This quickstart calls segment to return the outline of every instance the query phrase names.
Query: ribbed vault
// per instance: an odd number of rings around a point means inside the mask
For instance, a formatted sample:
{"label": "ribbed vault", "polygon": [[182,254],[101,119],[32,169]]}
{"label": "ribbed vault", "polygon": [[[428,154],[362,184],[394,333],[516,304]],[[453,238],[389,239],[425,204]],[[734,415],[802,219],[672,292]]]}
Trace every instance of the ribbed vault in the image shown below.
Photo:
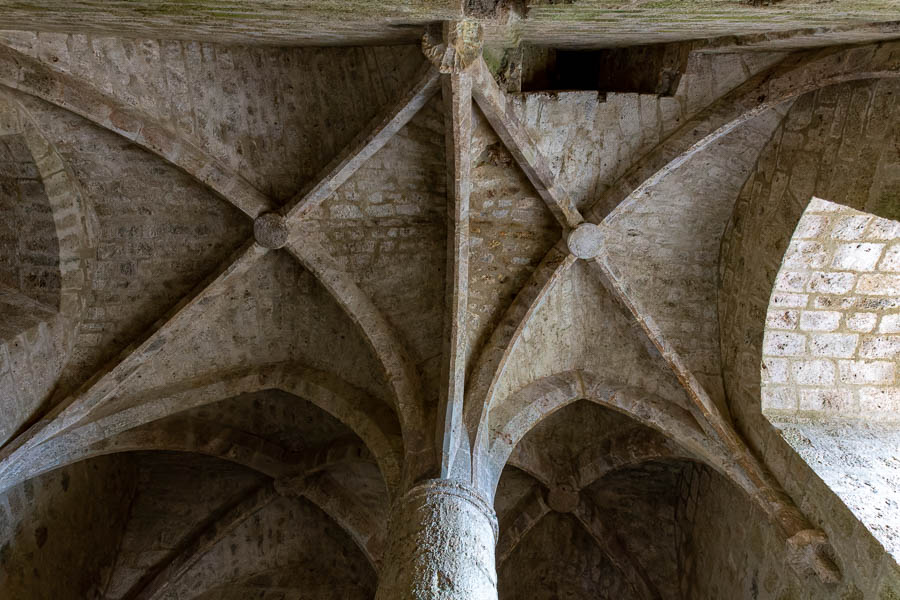
{"label": "ribbed vault", "polygon": [[[11,215],[0,232],[2,305],[27,297],[1,316],[0,436],[0,589],[25,597],[181,600],[216,598],[372,598],[396,572],[391,535],[407,493],[430,480],[450,481],[497,514],[496,569],[499,598],[890,598],[898,577],[897,564],[870,535],[877,525],[849,514],[826,485],[803,491],[815,476],[761,416],[759,369],[765,308],[787,240],[819,180],[807,172],[828,170],[832,189],[852,194],[849,166],[874,158],[853,137],[896,133],[900,45],[880,30],[856,29],[856,46],[824,46],[830,32],[782,34],[811,48],[746,39],[690,42],[674,96],[591,91],[512,93],[502,73],[527,66],[528,48],[511,51],[497,22],[443,17],[420,32],[421,44],[284,48],[103,34],[0,32],[0,209]],[[887,145],[868,174],[879,194],[866,205],[892,211],[897,198],[896,150]],[[785,153],[805,126],[805,139],[833,162],[799,153],[797,170],[778,179]],[[54,579],[29,568],[28,558],[56,565],[76,556]],[[87,501],[110,510],[105,520],[93,509],[68,523],[65,516]],[[763,225],[773,211],[788,237],[769,238]],[[848,132],[860,94],[869,120]],[[587,33],[547,27],[572,43]],[[740,43],[761,43],[758,53],[739,52]],[[826,135],[846,143],[829,155]],[[46,253],[43,280],[30,275]],[[838,132],[836,104],[850,119]]]}

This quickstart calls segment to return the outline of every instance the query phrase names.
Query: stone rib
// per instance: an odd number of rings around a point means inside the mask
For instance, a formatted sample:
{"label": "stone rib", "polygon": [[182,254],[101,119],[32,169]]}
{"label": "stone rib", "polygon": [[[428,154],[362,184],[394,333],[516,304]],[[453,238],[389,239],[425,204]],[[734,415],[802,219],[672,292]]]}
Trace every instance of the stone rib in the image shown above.
{"label": "stone rib", "polygon": [[326,473],[322,473],[309,479],[299,493],[317,506],[343,528],[356,543],[376,572],[380,570],[384,546],[384,524],[372,510],[364,505],[356,495]]}
{"label": "stone rib", "polygon": [[[278,363],[230,372],[215,372],[166,388],[148,390],[133,400],[133,407],[81,426],[73,428],[50,441],[21,454],[21,459],[9,464],[0,481],[0,491],[8,489],[17,483],[84,458],[83,449],[101,445],[105,440],[134,428],[195,408],[214,403],[226,398],[267,389],[279,389],[303,398],[347,425],[367,446],[380,468],[390,494],[398,487],[401,474],[402,448],[397,423],[391,410],[381,402],[330,374],[291,363]],[[314,456],[312,465],[321,464],[321,459]]]}
{"label": "stone rib", "polygon": [[223,263],[218,270],[197,287],[140,337],[120,353],[117,358],[104,366],[76,392],[56,405],[48,414],[5,447],[0,455],[0,464],[5,472],[25,453],[42,443],[89,418],[91,412],[116,393],[144,363],[157,353],[171,338],[188,334],[194,322],[193,317],[209,299],[222,291],[229,282],[241,276],[255,264],[265,251],[253,242],[247,242]]}
{"label": "stone rib", "polygon": [[596,507],[582,494],[578,506],[573,514],[575,518],[596,543],[601,550],[624,576],[642,599],[647,600],[661,600],[662,597],[643,568],[638,562],[603,522]]}
{"label": "stone rib", "polygon": [[407,454],[412,459],[407,462],[407,470],[416,473],[427,468],[433,453],[429,436],[425,430],[426,425],[421,398],[421,387],[415,367],[402,342],[384,315],[346,272],[342,271],[325,250],[308,238],[300,242],[291,242],[285,247],[302,265],[313,273],[360,329],[384,369],[386,381],[393,392],[396,412],[400,421]]}
{"label": "stone rib", "polygon": [[[815,529],[764,466],[752,454],[746,444],[734,428],[727,415],[723,415],[704,388],[655,324],[651,316],[642,314],[626,291],[618,282],[609,265],[605,261],[606,255],[592,261],[604,283],[628,309],[680,381],[692,402],[696,419],[705,432],[709,442],[720,447],[726,458],[720,466],[736,484],[747,492],[766,514],[787,542],[803,532]],[[822,566],[816,569],[819,576],[824,582],[840,581],[840,573],[831,561],[818,561]]]}
{"label": "stone rib", "polygon": [[471,78],[464,72],[442,76],[443,89],[448,188],[447,224],[448,228],[447,277],[445,288],[445,298],[449,299],[445,314],[441,394],[438,412],[436,439],[441,462],[441,477],[447,477],[453,469],[458,451],[465,453],[469,442],[463,427],[463,410],[468,339],[467,323],[469,272],[469,200],[471,188],[471,159],[472,119]]}
{"label": "stone rib", "polygon": [[487,442],[485,428],[494,393],[508,361],[517,343],[531,318],[535,314],[550,291],[575,262],[574,257],[565,251],[563,243],[559,243],[548,252],[494,329],[486,346],[482,348],[472,368],[472,377],[466,389],[464,415],[467,430],[473,439],[476,455],[481,445]]}
{"label": "stone rib", "polygon": [[555,177],[550,169],[548,161],[509,105],[506,95],[498,86],[483,59],[479,59],[471,68],[473,83],[472,94],[488,121],[514,157],[531,183],[564,229],[574,229],[584,220],[568,193],[555,183]]}
{"label": "stone rib", "polygon": [[168,585],[175,582],[188,571],[214,546],[221,541],[236,528],[279,498],[271,482],[255,489],[229,506],[225,506],[205,522],[201,524],[182,541],[177,551],[167,556],[156,568],[151,578],[141,580],[123,597],[129,600],[151,600],[162,597]]}
{"label": "stone rib", "polygon": [[535,485],[524,499],[517,504],[510,512],[515,512],[513,516],[505,515],[500,527],[501,535],[497,544],[496,557],[498,569],[505,562],[528,532],[536,526],[544,516],[551,511],[544,500],[544,493],[541,485]]}
{"label": "stone rib", "polygon": [[383,113],[375,117],[363,132],[359,135],[336,157],[326,166],[310,189],[298,193],[280,211],[289,220],[295,224],[308,216],[326,199],[332,194],[414,117],[439,89],[440,79],[439,72],[427,62],[421,75],[409,91]]}
{"label": "stone rib", "polygon": [[41,62],[0,44],[0,85],[37,97],[81,116],[98,125],[131,141],[181,169],[251,218],[274,208],[272,201],[237,173],[222,164],[192,142],[146,114],[122,103],[98,90],[86,82],[50,68]]}

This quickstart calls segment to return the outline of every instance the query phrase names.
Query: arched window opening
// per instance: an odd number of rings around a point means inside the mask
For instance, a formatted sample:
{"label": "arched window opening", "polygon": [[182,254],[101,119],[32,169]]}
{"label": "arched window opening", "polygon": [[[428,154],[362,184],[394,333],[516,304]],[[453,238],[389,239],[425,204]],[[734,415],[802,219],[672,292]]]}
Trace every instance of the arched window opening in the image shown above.
{"label": "arched window opening", "polygon": [[900,491],[897,456],[900,445],[900,223],[814,197],[801,217],[776,276],[766,318],[761,370],[763,412],[795,451],[894,557],[900,557]]}
{"label": "arched window opening", "polygon": [[900,421],[900,223],[819,199],[813,198],[800,220],[777,275],[767,314],[761,375],[763,411],[770,416],[847,417],[878,421]]}

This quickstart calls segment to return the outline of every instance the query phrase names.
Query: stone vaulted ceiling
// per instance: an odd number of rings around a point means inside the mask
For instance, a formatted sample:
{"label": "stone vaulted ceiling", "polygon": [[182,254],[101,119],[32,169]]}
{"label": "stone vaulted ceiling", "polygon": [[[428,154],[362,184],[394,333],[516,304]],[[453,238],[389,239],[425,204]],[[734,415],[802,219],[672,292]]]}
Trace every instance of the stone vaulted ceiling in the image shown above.
{"label": "stone vaulted ceiling", "polygon": [[[760,413],[762,339],[772,282],[794,228],[813,192],[788,148],[805,107],[824,90],[868,100],[863,111],[886,131],[878,171],[864,184],[869,204],[838,196],[829,199],[896,220],[897,186],[900,49],[889,7],[874,1],[852,19],[797,10],[789,28],[762,6],[769,22],[745,28],[722,17],[695,42],[687,27],[713,17],[688,11],[670,30],[651,29],[652,7],[641,5],[608,27],[591,2],[561,6],[469,2],[466,20],[452,6],[386,7],[384,16],[363,1],[352,19],[302,35],[290,33],[322,16],[260,2],[214,9],[200,1],[187,16],[135,2],[100,11],[90,1],[60,7],[41,2],[10,6],[0,39],[0,588],[10,598],[199,599],[371,598],[395,572],[390,524],[398,499],[425,479],[460,481],[496,512],[496,582],[500,598],[720,599],[725,598],[895,598],[899,531],[844,505]],[[644,29],[650,42],[688,43],[673,95],[592,90],[520,93],[505,76],[524,53],[509,52],[510,41],[559,47],[631,46]],[[870,129],[833,125],[835,139],[873,139]],[[767,238],[765,209],[778,214],[777,237]],[[835,150],[837,169],[866,159]],[[41,33],[26,31],[31,13],[45,18]],[[775,154],[784,183],[759,158]]]}

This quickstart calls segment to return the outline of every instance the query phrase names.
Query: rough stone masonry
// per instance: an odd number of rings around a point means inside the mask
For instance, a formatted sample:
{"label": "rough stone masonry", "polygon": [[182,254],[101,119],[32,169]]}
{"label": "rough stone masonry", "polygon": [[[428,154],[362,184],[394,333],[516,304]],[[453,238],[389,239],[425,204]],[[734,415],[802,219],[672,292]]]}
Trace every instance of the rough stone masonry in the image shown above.
{"label": "rough stone masonry", "polygon": [[900,598],[900,10],[895,0],[667,1],[427,0],[372,2],[30,0],[0,4],[0,598],[19,600],[560,600],[896,600]]}

